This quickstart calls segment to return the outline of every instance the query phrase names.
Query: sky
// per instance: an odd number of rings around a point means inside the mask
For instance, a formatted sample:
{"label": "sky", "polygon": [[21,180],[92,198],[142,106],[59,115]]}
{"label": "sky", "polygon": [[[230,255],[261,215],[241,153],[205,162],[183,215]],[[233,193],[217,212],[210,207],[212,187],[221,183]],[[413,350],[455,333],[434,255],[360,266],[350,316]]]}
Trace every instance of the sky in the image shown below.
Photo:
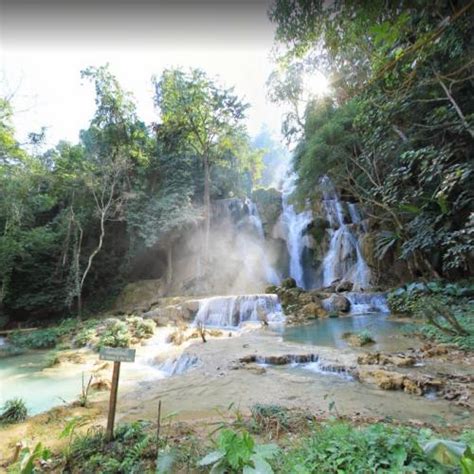
{"label": "sky", "polygon": [[136,100],[140,117],[147,123],[157,120],[157,113],[153,106],[151,76],[158,75],[167,67],[200,67],[226,87],[235,87],[235,92],[250,103],[247,124],[250,133],[255,136],[265,123],[278,137],[283,111],[267,99],[266,81],[273,68],[271,53],[273,45],[274,27],[267,18],[268,3],[263,0],[244,1],[224,0],[176,0],[172,1],[148,0],[99,0],[95,2],[11,0],[0,0],[0,79],[1,95],[13,95],[14,123],[19,141],[25,141],[28,133],[47,126],[46,145],[53,146],[61,139],[77,142],[79,130],[87,126],[95,109],[93,85],[80,79],[80,70],[88,66],[108,63],[124,88],[132,92]]}

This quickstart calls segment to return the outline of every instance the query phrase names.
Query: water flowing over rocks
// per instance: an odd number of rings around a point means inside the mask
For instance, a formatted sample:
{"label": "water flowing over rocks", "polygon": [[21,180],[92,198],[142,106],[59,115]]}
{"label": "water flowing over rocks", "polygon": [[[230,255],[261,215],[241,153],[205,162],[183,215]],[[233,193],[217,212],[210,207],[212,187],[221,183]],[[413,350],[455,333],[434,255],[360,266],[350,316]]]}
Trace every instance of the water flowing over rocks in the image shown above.
{"label": "water flowing over rocks", "polygon": [[290,175],[285,182],[283,188],[283,210],[280,220],[287,246],[289,257],[289,276],[294,279],[297,285],[302,288],[306,288],[309,286],[304,273],[303,256],[303,252],[306,245],[305,236],[305,232],[312,219],[312,214],[310,210],[306,209],[301,212],[297,212],[294,205],[290,201],[291,196],[295,189],[295,176]]}
{"label": "water flowing over rocks", "polygon": [[196,366],[200,362],[197,356],[186,353],[184,353],[177,357],[170,358],[158,366],[159,370],[170,376],[183,374],[190,369]]}
{"label": "water flowing over rocks", "polygon": [[196,325],[199,323],[205,326],[224,327],[238,327],[246,322],[268,323],[282,323],[285,319],[277,294],[258,294],[256,295],[222,296],[218,296],[201,300],[199,308],[194,321]]}
{"label": "water flowing over rocks", "polygon": [[322,263],[322,286],[331,286],[335,281],[346,282],[351,282],[354,290],[368,289],[371,285],[371,272],[362,254],[359,239],[362,234],[366,232],[366,227],[362,220],[361,215],[356,203],[346,203],[341,200],[331,180],[326,176],[321,179],[321,186],[323,190],[323,205],[329,225],[328,231],[330,238],[329,249]]}

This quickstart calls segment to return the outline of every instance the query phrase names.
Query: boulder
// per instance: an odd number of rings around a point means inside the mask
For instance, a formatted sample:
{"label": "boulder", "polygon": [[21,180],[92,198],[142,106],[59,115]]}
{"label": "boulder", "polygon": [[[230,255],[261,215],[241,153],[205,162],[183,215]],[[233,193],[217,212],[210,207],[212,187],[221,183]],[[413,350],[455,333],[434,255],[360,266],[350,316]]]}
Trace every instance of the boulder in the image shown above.
{"label": "boulder", "polygon": [[404,381],[403,388],[406,393],[408,393],[420,396],[423,395],[423,391],[419,385],[414,381],[409,379],[405,379]]}
{"label": "boulder", "polygon": [[166,283],[161,279],[151,279],[147,280],[142,280],[127,284],[123,290],[122,290],[114,304],[114,310],[119,313],[126,314],[137,312],[145,311],[158,301],[165,293],[166,289]]}
{"label": "boulder", "polygon": [[96,378],[91,384],[91,389],[99,391],[109,391],[111,388],[111,383],[108,379],[102,378]]}
{"label": "boulder", "polygon": [[377,352],[373,353],[369,353],[359,356],[357,360],[358,364],[363,365],[394,365],[398,367],[410,367],[414,366],[416,362],[416,358],[412,356],[402,355],[396,355],[384,354]]}
{"label": "boulder", "polygon": [[317,304],[316,302],[312,302],[303,306],[298,312],[300,314],[305,318],[303,319],[313,319],[321,317],[323,317],[326,315],[326,311],[324,309],[321,304]]}
{"label": "boulder", "polygon": [[353,283],[351,281],[347,280],[342,280],[341,282],[337,284],[336,288],[336,292],[340,293],[341,292],[352,291],[353,287]]}
{"label": "boulder", "polygon": [[346,313],[350,311],[350,302],[345,296],[338,294],[334,294],[331,296],[323,300],[323,305],[327,311],[334,311]]}
{"label": "boulder", "polygon": [[306,292],[301,292],[298,296],[298,303],[303,306],[314,302],[314,298],[313,297],[310,293]]}
{"label": "boulder", "polygon": [[399,390],[404,386],[405,376],[399,373],[382,370],[377,370],[372,373],[372,375],[376,384],[377,385],[384,390]]}
{"label": "boulder", "polygon": [[296,282],[294,278],[289,277],[289,278],[284,279],[281,283],[281,287],[285,289],[289,289],[296,288]]}

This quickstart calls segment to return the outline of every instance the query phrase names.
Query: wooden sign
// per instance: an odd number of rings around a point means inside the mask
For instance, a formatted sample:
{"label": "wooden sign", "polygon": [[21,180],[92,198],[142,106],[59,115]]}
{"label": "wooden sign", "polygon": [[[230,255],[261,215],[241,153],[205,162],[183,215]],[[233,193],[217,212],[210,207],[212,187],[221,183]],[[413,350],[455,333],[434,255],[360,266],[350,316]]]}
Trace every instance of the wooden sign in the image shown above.
{"label": "wooden sign", "polygon": [[100,360],[114,361],[110,398],[108,418],[107,420],[106,437],[107,441],[111,441],[113,438],[113,433],[117,400],[118,387],[121,362],[135,362],[135,349],[106,347],[101,349],[100,354]]}
{"label": "wooden sign", "polygon": [[135,349],[121,348],[117,348],[105,347],[100,350],[100,360],[104,360],[118,362],[135,362],[135,355],[136,351]]}

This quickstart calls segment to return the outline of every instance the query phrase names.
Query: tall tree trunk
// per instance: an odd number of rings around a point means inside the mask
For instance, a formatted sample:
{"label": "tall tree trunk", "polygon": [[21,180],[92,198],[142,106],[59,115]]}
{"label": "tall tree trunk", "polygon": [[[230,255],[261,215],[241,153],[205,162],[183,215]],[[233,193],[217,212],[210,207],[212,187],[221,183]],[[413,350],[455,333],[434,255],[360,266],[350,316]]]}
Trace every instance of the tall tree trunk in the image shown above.
{"label": "tall tree trunk", "polygon": [[91,268],[95,256],[99,253],[102,248],[105,234],[105,223],[106,215],[105,211],[102,210],[100,220],[100,232],[99,241],[96,247],[90,255],[88,259],[88,262],[80,280],[79,286],[78,297],[78,319],[80,320],[82,316],[82,293],[84,284],[87,276]]}
{"label": "tall tree trunk", "polygon": [[204,259],[203,257],[204,262],[203,268],[205,274],[208,266],[209,252],[209,242],[210,226],[211,214],[210,191],[210,170],[208,157],[207,154],[204,158],[204,195],[205,217],[204,242],[204,247],[203,251]]}
{"label": "tall tree trunk", "polygon": [[80,292],[77,296],[77,318],[80,322],[82,319],[82,295]]}
{"label": "tall tree trunk", "polygon": [[173,247],[172,243],[168,246],[167,251],[167,274],[166,279],[168,290],[170,289],[172,281],[173,275]]}

